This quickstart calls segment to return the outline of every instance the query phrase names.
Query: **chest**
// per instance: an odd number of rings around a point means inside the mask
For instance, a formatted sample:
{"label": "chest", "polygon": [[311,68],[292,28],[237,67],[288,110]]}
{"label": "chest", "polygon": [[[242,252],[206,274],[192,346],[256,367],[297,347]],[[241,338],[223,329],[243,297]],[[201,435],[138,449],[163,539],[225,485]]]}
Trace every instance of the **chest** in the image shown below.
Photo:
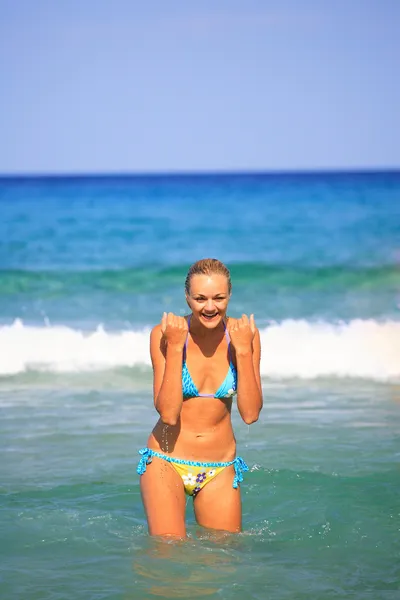
{"label": "chest", "polygon": [[192,339],[187,345],[185,358],[186,366],[191,378],[199,393],[212,394],[220,387],[230,372],[230,365],[231,355],[227,344],[221,343],[215,349],[200,348]]}

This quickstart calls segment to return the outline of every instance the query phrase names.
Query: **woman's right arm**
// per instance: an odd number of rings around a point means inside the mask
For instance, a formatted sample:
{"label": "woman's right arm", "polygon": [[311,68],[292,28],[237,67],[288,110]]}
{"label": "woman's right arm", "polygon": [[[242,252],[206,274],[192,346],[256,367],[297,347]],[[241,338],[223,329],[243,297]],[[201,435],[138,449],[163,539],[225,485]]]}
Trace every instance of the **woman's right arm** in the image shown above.
{"label": "woman's right arm", "polygon": [[186,319],[170,314],[164,315],[161,323],[153,328],[150,337],[150,350],[153,369],[153,387],[155,407],[164,423],[173,426],[178,422],[183,403],[182,384],[182,370],[183,350],[188,330]]}

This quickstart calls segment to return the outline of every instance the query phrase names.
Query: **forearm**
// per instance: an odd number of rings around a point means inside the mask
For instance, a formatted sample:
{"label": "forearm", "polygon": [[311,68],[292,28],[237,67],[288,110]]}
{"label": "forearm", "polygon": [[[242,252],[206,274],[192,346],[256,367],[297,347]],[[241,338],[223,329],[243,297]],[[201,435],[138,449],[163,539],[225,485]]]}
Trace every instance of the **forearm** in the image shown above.
{"label": "forearm", "polygon": [[254,423],[258,419],[263,403],[262,394],[258,383],[255,374],[251,349],[246,352],[237,352],[236,355],[238,378],[237,403],[239,412],[243,420],[248,424]]}
{"label": "forearm", "polygon": [[182,388],[182,350],[174,347],[167,347],[165,369],[162,383],[155,401],[155,406],[163,422],[169,425],[176,425],[182,408],[183,399]]}

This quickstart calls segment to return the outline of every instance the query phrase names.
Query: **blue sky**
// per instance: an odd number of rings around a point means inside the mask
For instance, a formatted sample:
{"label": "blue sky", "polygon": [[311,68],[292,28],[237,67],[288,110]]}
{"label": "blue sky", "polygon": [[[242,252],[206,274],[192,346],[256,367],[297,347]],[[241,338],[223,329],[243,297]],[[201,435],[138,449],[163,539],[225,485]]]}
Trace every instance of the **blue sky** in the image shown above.
{"label": "blue sky", "polygon": [[0,173],[28,173],[271,170],[400,167],[400,3],[396,0],[275,0],[178,1],[90,0],[82,1],[0,0],[1,109],[0,114]]}

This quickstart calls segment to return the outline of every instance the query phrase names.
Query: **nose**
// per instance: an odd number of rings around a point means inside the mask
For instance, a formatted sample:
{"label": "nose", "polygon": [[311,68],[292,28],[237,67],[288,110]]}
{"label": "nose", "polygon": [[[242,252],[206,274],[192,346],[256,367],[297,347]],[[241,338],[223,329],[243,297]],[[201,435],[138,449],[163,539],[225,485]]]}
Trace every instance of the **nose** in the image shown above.
{"label": "nose", "polygon": [[214,308],[214,303],[212,299],[208,299],[206,303],[206,307],[205,307],[208,312],[213,312]]}

